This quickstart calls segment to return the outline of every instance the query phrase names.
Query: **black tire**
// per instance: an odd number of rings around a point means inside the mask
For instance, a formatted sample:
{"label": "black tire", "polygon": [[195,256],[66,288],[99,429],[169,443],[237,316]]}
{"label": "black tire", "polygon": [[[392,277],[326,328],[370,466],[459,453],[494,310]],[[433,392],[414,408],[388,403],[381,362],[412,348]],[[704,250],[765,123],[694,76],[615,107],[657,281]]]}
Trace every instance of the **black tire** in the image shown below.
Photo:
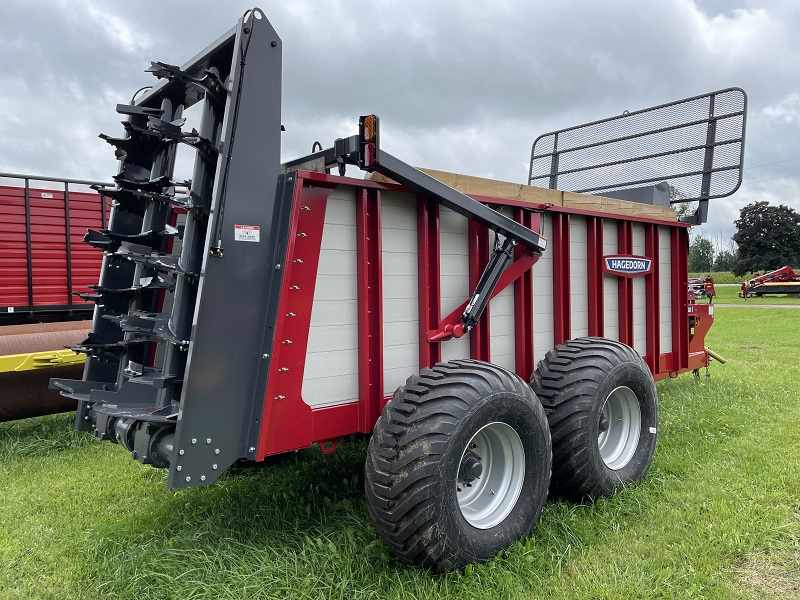
{"label": "black tire", "polygon": [[[397,390],[376,424],[369,445],[365,469],[365,491],[370,516],[377,532],[394,554],[408,563],[438,571],[462,568],[470,563],[487,561],[514,542],[530,533],[539,519],[547,496],[551,467],[550,435],[544,411],[529,386],[515,374],[494,365],[474,360],[460,360],[438,364],[410,378]],[[507,432],[510,438],[524,449],[524,459],[518,453],[515,460],[504,461],[478,457],[487,467],[467,490],[462,465],[469,459],[467,446],[486,432]],[[506,464],[515,465],[510,479],[517,482],[518,492],[498,493],[506,504],[495,516],[500,522],[485,521],[474,526],[467,518],[477,523],[473,514],[459,505],[459,495],[481,493],[482,501],[499,502],[484,494],[494,474]]]}
{"label": "black tire", "polygon": [[[652,462],[657,436],[658,410],[657,395],[652,375],[640,355],[627,345],[603,338],[580,338],[564,342],[548,352],[532,375],[531,386],[544,406],[551,430],[553,453],[553,471],[550,490],[552,495],[577,500],[611,495],[621,487],[639,482],[646,475]],[[620,406],[626,422],[616,418],[609,420],[606,404]],[[606,446],[613,432],[620,445]],[[638,422],[638,440],[633,437]]]}

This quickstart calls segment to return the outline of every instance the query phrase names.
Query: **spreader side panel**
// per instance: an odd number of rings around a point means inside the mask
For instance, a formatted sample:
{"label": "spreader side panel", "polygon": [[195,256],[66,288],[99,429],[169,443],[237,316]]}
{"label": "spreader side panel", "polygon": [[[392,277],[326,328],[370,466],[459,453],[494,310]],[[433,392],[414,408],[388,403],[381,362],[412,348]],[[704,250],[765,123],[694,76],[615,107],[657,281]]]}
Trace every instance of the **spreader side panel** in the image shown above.
{"label": "spreader side panel", "polygon": [[389,396],[411,375],[419,372],[419,301],[417,228],[418,224],[418,202],[415,195],[385,191],[380,195],[381,209],[382,258],[383,341],[384,395]]}
{"label": "spreader side panel", "polygon": [[358,314],[355,191],[350,187],[340,186],[331,193],[327,203],[312,310],[302,389],[303,400],[312,407],[316,408],[357,401],[359,396],[358,375]]}
{"label": "spreader side panel", "polygon": [[[448,209],[440,207],[440,267],[441,271],[440,284],[441,293],[440,314],[446,316],[461,305],[470,296],[469,281],[469,260],[468,219]],[[446,361],[455,359],[470,358],[470,333],[461,338],[450,340],[442,345],[442,360]]]}
{"label": "spreader side panel", "polygon": [[[539,259],[533,270],[533,313],[534,329],[533,344],[535,365],[544,357],[545,353],[553,347],[554,333],[554,321],[553,300],[554,292],[553,279],[554,275],[553,271],[554,265],[552,252],[546,251]],[[552,236],[552,215],[548,213],[541,216],[543,235],[550,240]]]}
{"label": "spreader side panel", "polygon": [[588,272],[587,219],[579,216],[572,216],[570,220],[570,236],[569,241],[570,253],[570,300],[571,334],[573,338],[589,336],[588,318],[590,301],[588,287]]}
{"label": "spreader side panel", "polygon": [[[647,297],[645,277],[636,277],[632,279],[633,291],[633,346],[636,351],[643,356],[647,355],[646,315]],[[642,256],[646,255],[644,225],[640,223],[632,223],[632,254]]]}

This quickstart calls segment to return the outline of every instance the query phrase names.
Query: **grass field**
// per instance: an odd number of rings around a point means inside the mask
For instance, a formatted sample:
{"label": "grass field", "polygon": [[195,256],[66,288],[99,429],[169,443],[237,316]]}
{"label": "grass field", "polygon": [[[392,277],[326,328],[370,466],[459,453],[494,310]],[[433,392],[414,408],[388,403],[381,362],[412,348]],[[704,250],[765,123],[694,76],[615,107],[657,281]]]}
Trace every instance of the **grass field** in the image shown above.
{"label": "grass field", "polygon": [[[750,296],[746,300],[737,296],[741,289],[737,286],[715,286],[715,291],[716,295],[714,302],[718,304],[734,304],[746,306],[751,304],[782,305],[800,305],[800,297],[783,294],[781,295],[772,295],[761,297],[756,297]],[[705,303],[705,300],[700,301]]]}
{"label": "grass field", "polygon": [[588,506],[550,500],[536,533],[489,563],[439,577],[403,565],[393,559],[371,529],[362,492],[365,442],[344,442],[330,458],[311,448],[274,467],[232,471],[212,487],[167,492],[164,473],[130,460],[122,448],[71,431],[69,414],[0,425],[0,598],[578,598],[800,598],[800,311],[784,309],[719,308],[707,344],[730,361],[724,366],[712,364],[710,379],[688,375],[658,383],[661,410],[659,442],[652,470],[643,484]]}
{"label": "grass field", "polygon": [[715,272],[695,273],[688,273],[689,278],[711,276],[714,280],[716,284],[741,284],[742,281],[750,279],[755,275],[752,272],[744,274],[740,276],[735,276],[731,271],[719,271]]}

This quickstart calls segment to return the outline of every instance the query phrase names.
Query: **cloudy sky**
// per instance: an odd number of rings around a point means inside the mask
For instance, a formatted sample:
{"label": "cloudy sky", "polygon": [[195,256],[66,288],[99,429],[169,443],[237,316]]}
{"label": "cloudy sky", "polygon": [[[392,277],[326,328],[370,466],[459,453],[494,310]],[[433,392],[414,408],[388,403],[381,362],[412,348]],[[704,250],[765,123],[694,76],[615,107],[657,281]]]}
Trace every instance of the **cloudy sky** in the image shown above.
{"label": "cloudy sky", "polygon": [[[382,117],[382,145],[394,155],[419,166],[525,183],[532,141],[542,133],[727,87],[743,87],[749,97],[744,183],[733,197],[713,201],[704,234],[724,239],[732,235],[739,208],[755,199],[787,204],[800,211],[800,35],[800,4],[795,0],[758,1],[734,0],[585,1],[565,0],[424,1],[360,0],[263,0],[261,5],[284,42],[283,121],[283,156],[286,160],[309,153],[315,139],[328,146],[336,138],[354,133],[358,114],[377,113]],[[127,102],[135,90],[155,80],[144,72],[152,59],[180,65],[228,29],[251,4],[238,1],[182,0],[121,2],[109,0],[2,0],[0,7],[0,171],[107,180],[117,171],[112,148],[97,138],[98,133],[122,134],[114,105]]]}

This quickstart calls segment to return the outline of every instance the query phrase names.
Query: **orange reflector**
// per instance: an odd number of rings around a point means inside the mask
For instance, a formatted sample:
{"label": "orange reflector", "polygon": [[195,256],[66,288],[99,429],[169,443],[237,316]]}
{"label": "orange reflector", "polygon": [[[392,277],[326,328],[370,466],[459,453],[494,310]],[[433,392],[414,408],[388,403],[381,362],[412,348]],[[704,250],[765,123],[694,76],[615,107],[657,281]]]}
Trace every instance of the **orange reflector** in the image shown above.
{"label": "orange reflector", "polygon": [[374,140],[376,135],[376,129],[377,119],[375,115],[370,115],[363,117],[363,142],[369,142]]}

